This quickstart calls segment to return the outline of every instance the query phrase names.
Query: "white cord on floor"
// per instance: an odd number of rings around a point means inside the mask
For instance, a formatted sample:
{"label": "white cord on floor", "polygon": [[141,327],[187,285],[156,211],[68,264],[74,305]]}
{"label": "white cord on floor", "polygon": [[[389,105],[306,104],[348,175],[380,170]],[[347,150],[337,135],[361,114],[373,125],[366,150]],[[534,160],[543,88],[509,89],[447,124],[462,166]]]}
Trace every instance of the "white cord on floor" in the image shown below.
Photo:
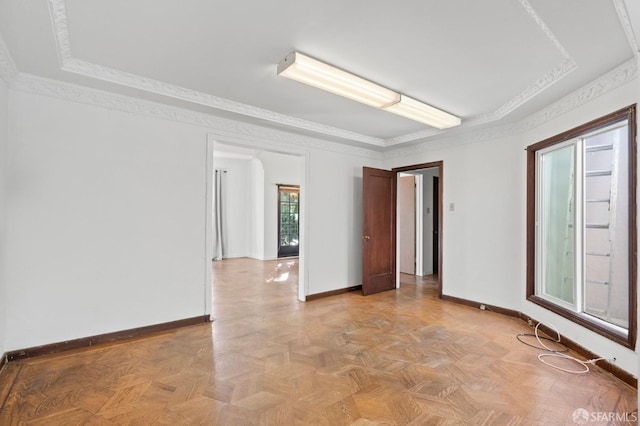
{"label": "white cord on floor", "polygon": [[[539,335],[538,330],[542,323],[538,322],[534,330],[534,334],[540,346],[540,347],[550,353],[543,353],[538,355],[538,360],[548,366],[572,374],[584,374],[590,371],[588,364],[594,364],[598,361],[603,360],[608,360],[608,358],[598,358],[584,361],[564,353],[567,350],[554,350],[544,344],[541,337]],[[575,362],[581,365],[585,369],[575,370],[566,369],[548,362],[544,359],[549,357],[567,359]],[[543,338],[557,343],[561,343],[561,339],[560,334],[556,327],[550,324],[543,324],[555,332],[557,336],[555,340],[548,338]],[[525,335],[523,334],[519,334],[518,336]]]}

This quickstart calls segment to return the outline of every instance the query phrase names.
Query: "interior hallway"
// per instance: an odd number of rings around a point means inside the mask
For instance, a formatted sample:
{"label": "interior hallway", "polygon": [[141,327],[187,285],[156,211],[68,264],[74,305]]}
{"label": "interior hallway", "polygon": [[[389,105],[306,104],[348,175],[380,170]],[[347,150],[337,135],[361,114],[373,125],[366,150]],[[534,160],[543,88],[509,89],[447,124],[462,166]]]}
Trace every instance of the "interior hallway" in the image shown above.
{"label": "interior hallway", "polygon": [[0,425],[138,424],[171,425],[211,424],[230,425],[266,425],[481,424],[572,425],[572,413],[578,408],[602,412],[626,413],[637,409],[637,391],[596,367],[587,375],[573,375],[552,369],[537,361],[539,351],[518,342],[515,335],[532,330],[518,319],[438,300],[432,279],[403,276],[401,289],[365,297],[355,292],[304,303],[297,302],[297,259],[262,262],[248,259],[232,259],[214,263],[214,323],[197,325],[134,340],[9,363],[0,375]]}

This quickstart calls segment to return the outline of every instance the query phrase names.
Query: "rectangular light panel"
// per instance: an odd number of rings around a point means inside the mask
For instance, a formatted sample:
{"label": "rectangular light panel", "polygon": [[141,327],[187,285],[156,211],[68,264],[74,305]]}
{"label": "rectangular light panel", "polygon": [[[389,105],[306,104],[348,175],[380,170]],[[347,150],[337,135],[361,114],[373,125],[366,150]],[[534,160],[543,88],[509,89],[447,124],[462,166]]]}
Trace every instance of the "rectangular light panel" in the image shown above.
{"label": "rectangular light panel", "polygon": [[457,126],[461,124],[461,119],[458,117],[421,102],[401,94],[401,101],[384,108],[385,110],[440,129],[444,129]]}
{"label": "rectangular light panel", "polygon": [[277,74],[306,84],[356,101],[374,107],[379,108],[440,129],[444,129],[462,124],[460,118],[431,106],[391,90],[350,73],[295,51],[285,57],[278,65]]}
{"label": "rectangular light panel", "polygon": [[292,52],[283,59],[278,66],[278,74],[324,90],[374,107],[381,108],[396,103],[401,99],[399,94],[362,78],[297,52]]}

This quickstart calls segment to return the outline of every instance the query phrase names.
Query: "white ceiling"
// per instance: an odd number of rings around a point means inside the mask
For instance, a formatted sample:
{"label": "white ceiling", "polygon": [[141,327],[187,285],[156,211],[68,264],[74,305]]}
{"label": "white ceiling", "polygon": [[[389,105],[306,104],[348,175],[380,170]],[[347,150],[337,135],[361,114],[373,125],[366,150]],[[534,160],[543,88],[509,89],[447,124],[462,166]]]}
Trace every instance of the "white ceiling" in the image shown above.
{"label": "white ceiling", "polygon": [[638,7],[622,0],[407,0],[399,3],[379,0],[311,0],[233,1],[192,0],[184,3],[173,0],[52,0],[46,1],[0,0],[0,32],[19,72],[70,82],[221,116],[376,149],[428,140],[443,132],[392,114],[363,105],[275,75],[277,63],[290,51],[297,50],[462,117],[464,125],[444,132],[461,132],[475,127],[516,122],[634,58],[638,49],[633,26],[637,32]]}

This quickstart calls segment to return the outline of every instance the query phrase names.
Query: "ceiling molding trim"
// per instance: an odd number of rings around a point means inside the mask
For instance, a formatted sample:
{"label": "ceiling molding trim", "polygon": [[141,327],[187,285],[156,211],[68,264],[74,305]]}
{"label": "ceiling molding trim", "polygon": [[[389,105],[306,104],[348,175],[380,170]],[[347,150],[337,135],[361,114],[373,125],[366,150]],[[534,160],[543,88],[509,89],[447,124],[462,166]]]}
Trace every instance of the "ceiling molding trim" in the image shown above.
{"label": "ceiling molding trim", "polygon": [[523,132],[530,130],[543,124],[583,105],[637,78],[638,76],[638,67],[636,59],[634,58],[623,63],[595,80],[548,106],[538,112],[531,115],[519,122]]}
{"label": "ceiling molding trim", "polygon": [[2,37],[0,35],[0,79],[1,77],[10,88],[18,75],[18,71],[16,66],[8,49]]}
{"label": "ceiling molding trim", "polygon": [[266,146],[279,146],[294,147],[298,149],[316,149],[372,159],[381,159],[381,153],[377,151],[295,134],[214,116],[189,110],[118,94],[36,76],[20,72],[13,81],[12,88],[20,91],[93,106],[202,127],[224,137],[220,141],[227,139],[232,140],[259,141]]}
{"label": "ceiling molding trim", "polygon": [[539,27],[545,34],[550,41],[562,55],[562,56],[566,58],[571,58],[568,52],[555,36],[551,30],[546,24],[539,16],[527,0],[519,0],[520,3],[530,17],[530,18],[534,20]]}
{"label": "ceiling molding trim", "polygon": [[[519,2],[531,19],[534,21],[550,42],[560,53],[564,59],[552,69],[523,90],[496,109],[495,111],[465,119],[462,124],[466,127],[494,122],[503,118],[513,111],[525,104],[538,94],[547,89],[576,69],[577,65],[575,61],[546,24],[539,16],[527,0],[519,0]],[[385,146],[389,147],[400,144],[417,140],[435,137],[443,132],[433,129],[426,129],[421,131],[399,136],[385,140]]]}
{"label": "ceiling molding trim", "polygon": [[54,35],[56,41],[57,51],[61,67],[65,66],[65,62],[71,58],[71,51],[66,9],[66,3],[63,1],[50,0],[48,3],[49,9]]}
{"label": "ceiling molding trim", "polygon": [[[535,84],[530,86],[522,92],[503,105],[495,112],[471,118],[463,122],[464,127],[470,127],[477,125],[490,123],[499,120],[514,110],[523,105],[535,96],[559,80],[578,67],[573,60],[565,60],[550,72],[541,77]],[[388,147],[408,142],[435,137],[444,132],[433,129],[429,129],[387,139],[384,146]]]}
{"label": "ceiling molding trim", "polygon": [[614,5],[619,19],[623,28],[627,38],[630,46],[633,52],[634,56],[637,56],[640,50],[638,42],[635,36],[634,32],[628,12],[623,0],[613,0]]}
{"label": "ceiling molding trim", "polygon": [[[427,129],[419,131],[399,136],[387,139],[385,142],[385,147],[390,147],[401,144],[418,140],[423,139],[434,137],[444,133],[444,131],[436,129]],[[464,119],[462,126],[467,127],[469,126],[469,122]]]}
{"label": "ceiling molding trim", "polygon": [[504,117],[530,100],[535,96],[545,90],[577,68],[577,65],[573,59],[569,58],[564,60],[550,71],[520,93],[501,106],[492,113],[470,118],[470,122],[474,124],[482,124],[496,121]]}
{"label": "ceiling molding trim", "polygon": [[555,67],[511,99],[502,105],[494,112],[471,118],[472,121],[476,124],[486,123],[498,120],[502,118],[527,102],[535,96],[555,83],[577,68],[577,65],[575,61],[527,0],[519,0],[519,2],[531,19],[534,21],[550,42],[558,51],[564,59]]}
{"label": "ceiling molding trim", "polygon": [[625,62],[602,76],[541,110],[514,124],[494,127],[489,129],[474,131],[457,136],[452,136],[424,142],[410,147],[394,149],[384,152],[384,159],[391,159],[409,156],[415,156],[422,152],[435,150],[474,143],[479,143],[511,136],[518,135],[533,129],[585,104],[617,88],[638,78],[638,65],[635,58]]}
{"label": "ceiling molding trim", "polygon": [[185,88],[103,66],[71,58],[64,62],[63,70],[109,82],[156,94],[238,114],[268,121],[291,127],[349,140],[382,147],[384,141],[381,139],[301,119],[218,97],[194,90]]}
{"label": "ceiling molding trim", "polygon": [[453,136],[449,136],[424,142],[410,147],[398,148],[384,152],[384,160],[390,160],[405,157],[416,157],[425,152],[438,150],[448,148],[494,140],[520,133],[518,124],[512,124],[510,125],[498,126],[482,130],[471,131],[467,133]]}
{"label": "ceiling molding trim", "polygon": [[100,80],[209,107],[276,123],[286,126],[305,130],[357,142],[383,147],[385,143],[383,139],[341,129],[271,111],[171,84],[82,60],[72,57],[65,1],[61,0],[49,0],[51,17],[55,34],[58,53],[62,70]]}

